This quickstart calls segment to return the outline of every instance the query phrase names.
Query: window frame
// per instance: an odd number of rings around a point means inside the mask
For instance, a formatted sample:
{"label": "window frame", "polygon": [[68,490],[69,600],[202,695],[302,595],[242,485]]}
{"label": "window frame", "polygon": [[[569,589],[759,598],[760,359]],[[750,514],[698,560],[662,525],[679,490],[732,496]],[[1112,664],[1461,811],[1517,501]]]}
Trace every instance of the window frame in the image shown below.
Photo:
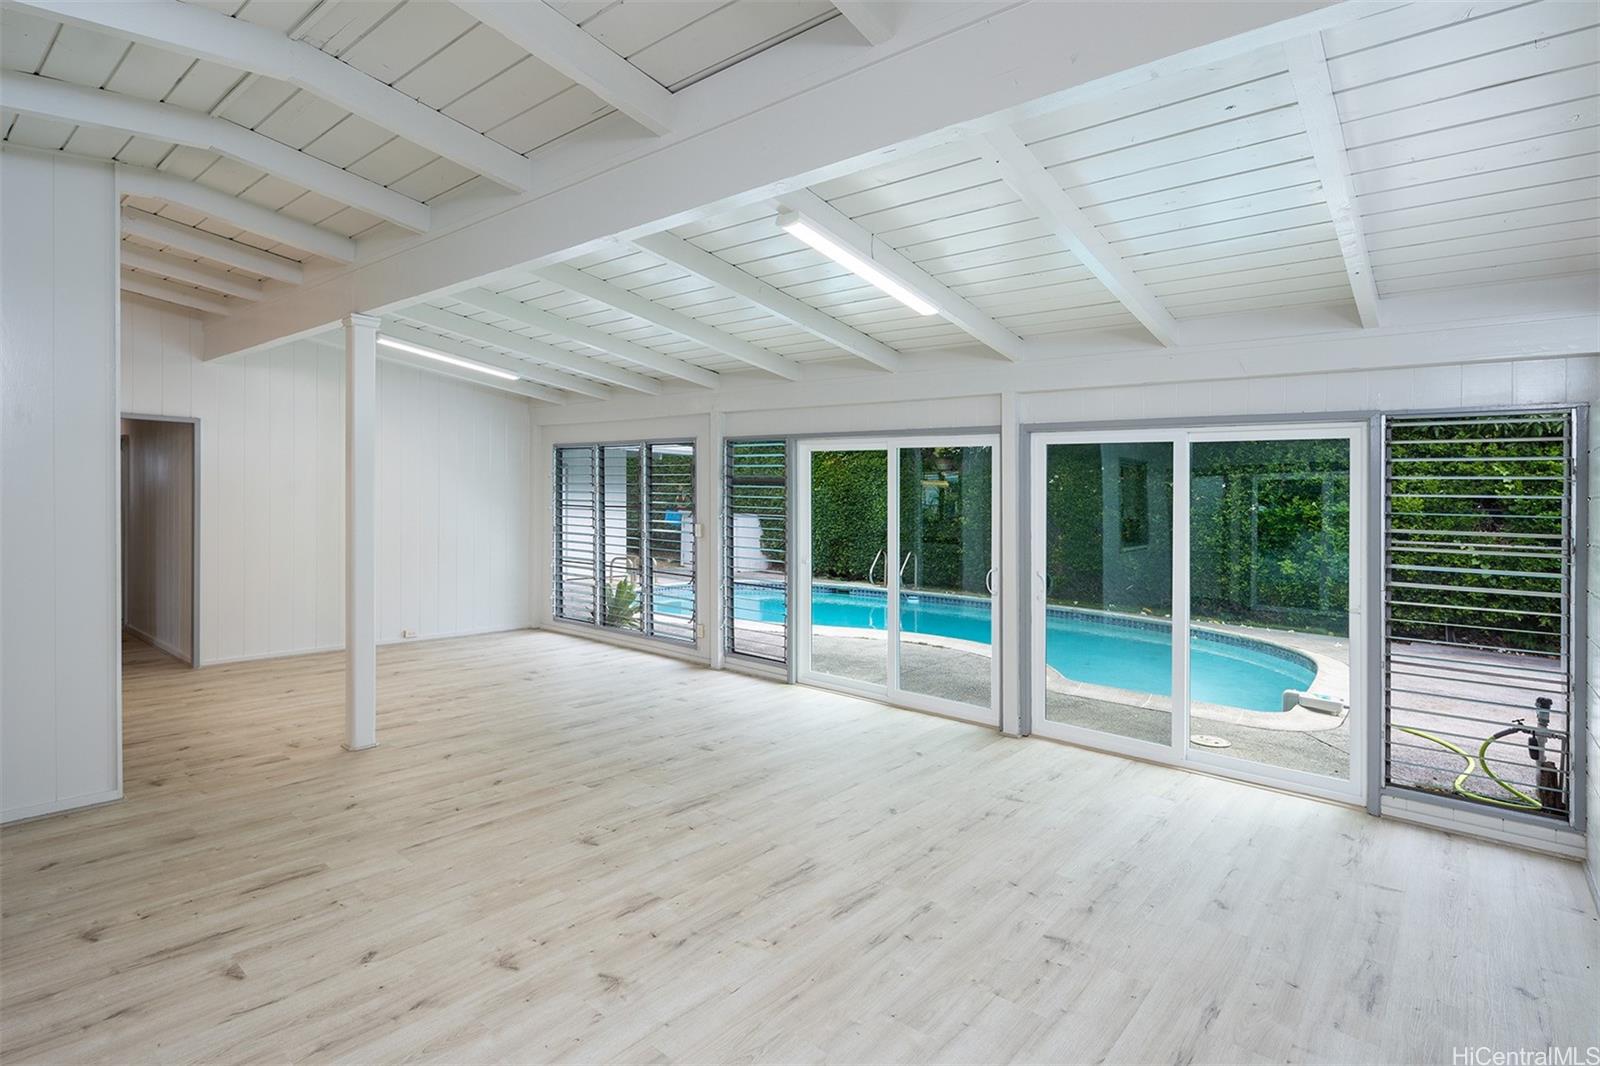
{"label": "window frame", "polygon": [[[617,440],[561,442],[551,445],[551,586],[548,604],[553,623],[666,644],[676,648],[694,649],[698,644],[702,617],[698,557],[702,539],[691,531],[691,547],[696,561],[686,568],[692,608],[682,634],[656,631],[650,525],[652,506],[650,468],[653,448],[687,448],[688,493],[696,505],[690,530],[699,524],[699,441],[689,436]],[[638,448],[639,505],[637,515],[640,540],[639,621],[637,626],[618,626],[607,622],[609,597],[606,535],[605,450],[622,448]],[[594,575],[589,590],[594,605],[591,618],[572,617],[561,612],[570,576],[563,573],[564,546],[562,525],[568,511],[563,496],[563,452],[588,452],[593,485],[590,499]]]}

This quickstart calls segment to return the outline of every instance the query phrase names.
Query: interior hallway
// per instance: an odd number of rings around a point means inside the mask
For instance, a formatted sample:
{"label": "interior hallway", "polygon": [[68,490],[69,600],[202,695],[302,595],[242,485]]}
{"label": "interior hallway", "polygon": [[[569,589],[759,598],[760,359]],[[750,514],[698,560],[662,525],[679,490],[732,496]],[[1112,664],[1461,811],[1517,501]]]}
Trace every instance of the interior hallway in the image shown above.
{"label": "interior hallway", "polygon": [[984,729],[823,692],[779,685],[551,633],[524,632],[381,649],[378,749],[343,753],[341,654],[225,665],[197,671],[130,642],[125,681],[126,801],[5,829],[2,1053],[8,1060],[647,1059],[1230,1060],[1447,1061],[1457,1045],[1504,1048],[1600,1044],[1600,932],[1578,864],[1371,818],[1359,811],[1042,741],[1008,740]]}

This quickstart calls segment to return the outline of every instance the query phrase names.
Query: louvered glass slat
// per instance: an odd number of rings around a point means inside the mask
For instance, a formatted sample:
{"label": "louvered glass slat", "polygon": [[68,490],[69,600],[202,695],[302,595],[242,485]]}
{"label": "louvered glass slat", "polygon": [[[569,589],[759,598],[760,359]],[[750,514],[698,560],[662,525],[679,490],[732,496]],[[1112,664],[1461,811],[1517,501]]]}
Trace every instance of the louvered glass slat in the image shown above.
{"label": "louvered glass slat", "polygon": [[787,577],[787,442],[777,441],[730,441],[727,445],[724,470],[726,560],[723,577],[728,594],[724,598],[726,651],[779,663],[787,663],[788,582]]}
{"label": "louvered glass slat", "polygon": [[555,517],[553,567],[553,611],[557,618],[593,624],[596,620],[597,596],[596,592],[599,537],[596,506],[597,498],[596,448],[586,446],[557,448],[555,452]]}
{"label": "louvered glass slat", "polygon": [[555,448],[552,610],[556,618],[688,643],[695,641],[694,445],[688,443],[635,443],[565,446]]}
{"label": "louvered glass slat", "polygon": [[1385,419],[1384,576],[1384,764],[1386,785],[1566,821],[1575,792],[1574,753],[1581,739],[1572,736],[1575,414],[1569,410]]}

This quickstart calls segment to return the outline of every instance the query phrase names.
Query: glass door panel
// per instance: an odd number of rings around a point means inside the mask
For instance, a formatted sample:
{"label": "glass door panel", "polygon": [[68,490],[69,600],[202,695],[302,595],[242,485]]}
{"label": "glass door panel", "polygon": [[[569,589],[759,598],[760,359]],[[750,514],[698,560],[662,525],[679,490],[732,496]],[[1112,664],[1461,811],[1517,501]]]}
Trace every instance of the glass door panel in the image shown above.
{"label": "glass door panel", "polygon": [[808,632],[809,662],[801,664],[810,673],[884,689],[889,682],[887,576],[889,566],[888,520],[890,498],[888,449],[881,448],[809,450],[809,468],[805,472],[808,497],[810,546],[808,616],[801,619]]}
{"label": "glass door panel", "polygon": [[1190,531],[1189,750],[1200,757],[1225,757],[1301,773],[1349,780],[1351,773],[1351,651],[1352,437],[1347,435],[1193,441],[1190,454]]}
{"label": "glass door panel", "polygon": [[1043,661],[1042,700],[1035,700],[1035,731],[1047,734],[1082,729],[1168,746],[1172,738],[1173,616],[1173,517],[1174,445],[1171,441],[1048,443],[1035,476],[1035,529],[1042,532],[1043,603],[1035,607],[1035,656]]}
{"label": "glass door panel", "polygon": [[900,690],[985,710],[992,706],[994,685],[993,510],[992,446],[898,447],[898,531],[896,579],[899,616],[896,645]]}

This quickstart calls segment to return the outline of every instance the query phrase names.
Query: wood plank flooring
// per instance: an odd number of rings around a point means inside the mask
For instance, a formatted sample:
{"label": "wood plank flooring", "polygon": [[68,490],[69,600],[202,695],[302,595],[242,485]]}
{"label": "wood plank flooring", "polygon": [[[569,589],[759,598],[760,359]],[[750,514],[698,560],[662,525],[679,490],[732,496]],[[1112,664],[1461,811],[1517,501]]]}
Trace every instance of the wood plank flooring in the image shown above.
{"label": "wood plank flooring", "polygon": [[342,752],[342,657],[329,655],[188,670],[148,650],[131,651],[125,685],[126,801],[6,828],[0,837],[0,1051],[6,1062],[514,1061],[788,1061],[1449,1062],[1455,1046],[1507,1048],[1600,1044],[1600,931],[1578,865],[1368,817],[1362,812],[940,719],[543,632],[383,648],[378,749]]}

